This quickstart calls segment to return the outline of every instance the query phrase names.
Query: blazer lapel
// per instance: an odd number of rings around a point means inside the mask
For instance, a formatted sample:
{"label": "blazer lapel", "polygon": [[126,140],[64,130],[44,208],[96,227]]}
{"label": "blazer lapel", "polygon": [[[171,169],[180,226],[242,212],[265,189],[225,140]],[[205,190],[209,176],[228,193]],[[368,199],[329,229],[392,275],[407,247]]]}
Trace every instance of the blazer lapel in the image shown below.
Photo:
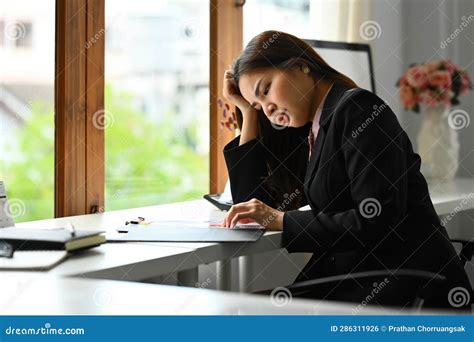
{"label": "blazer lapel", "polygon": [[310,159],[308,163],[307,169],[305,177],[305,186],[309,188],[310,184],[314,178],[313,176],[318,168],[322,150],[326,136],[326,131],[327,127],[331,120],[333,114],[341,97],[345,91],[349,89],[348,87],[342,85],[334,84],[330,90],[326,98],[321,114],[319,124],[320,122],[320,127],[313,148]]}
{"label": "blazer lapel", "polygon": [[313,173],[317,170],[317,166],[319,162],[320,157],[322,148],[324,144],[325,137],[325,133],[323,128],[322,125],[319,129],[318,134],[316,138],[315,144],[313,147],[310,159],[309,160],[305,177],[305,185],[309,187],[309,183],[313,178]]}

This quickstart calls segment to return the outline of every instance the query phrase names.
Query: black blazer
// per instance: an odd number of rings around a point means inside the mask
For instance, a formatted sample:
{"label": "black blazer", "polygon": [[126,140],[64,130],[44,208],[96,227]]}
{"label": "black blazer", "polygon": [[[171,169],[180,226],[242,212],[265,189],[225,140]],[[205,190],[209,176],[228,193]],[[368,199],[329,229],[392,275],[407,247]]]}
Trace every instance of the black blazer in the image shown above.
{"label": "black blazer", "polygon": [[[413,150],[409,138],[398,122],[396,116],[386,103],[372,92],[359,88],[351,89],[335,84],[327,95],[320,119],[320,127],[309,163],[307,157],[307,136],[311,123],[297,129],[287,128],[280,133],[291,137],[300,160],[281,161],[289,177],[299,178],[305,199],[312,209],[307,211],[290,210],[285,212],[282,237],[284,247],[290,252],[308,252],[315,253],[295,281],[300,281],[333,275],[364,271],[404,268],[426,270],[443,274],[448,278],[448,287],[439,290],[437,306],[447,306],[447,292],[456,285],[471,290],[467,276],[449,238],[436,213],[429,195],[427,184],[420,171],[420,158]],[[265,183],[267,173],[265,156],[272,153],[270,144],[265,145],[258,138],[240,146],[238,137],[223,148],[228,169],[234,203],[245,201],[255,197],[272,206]],[[307,168],[304,175],[293,172],[299,163],[307,163]]]}

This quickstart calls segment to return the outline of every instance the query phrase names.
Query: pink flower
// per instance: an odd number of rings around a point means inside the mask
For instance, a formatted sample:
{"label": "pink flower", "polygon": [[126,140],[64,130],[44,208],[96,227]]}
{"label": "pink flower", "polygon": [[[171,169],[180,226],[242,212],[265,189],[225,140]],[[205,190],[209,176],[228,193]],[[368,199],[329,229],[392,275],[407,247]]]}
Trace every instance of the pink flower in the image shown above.
{"label": "pink flower", "polygon": [[403,74],[399,81],[398,87],[407,86],[409,86],[408,82],[406,78],[406,74]]}
{"label": "pink flower", "polygon": [[431,86],[439,87],[443,89],[450,89],[451,87],[451,73],[447,71],[443,70],[439,70],[433,72],[429,74],[428,79]]}
{"label": "pink flower", "polygon": [[[469,75],[465,70],[453,63],[448,59],[437,59],[421,64],[415,64],[404,73],[397,83],[400,88],[400,99],[404,108],[413,110],[418,112],[418,104],[427,107],[435,107],[440,105],[451,106],[453,101],[458,104],[457,96],[466,95],[472,88],[472,84]],[[460,77],[453,81],[454,76]],[[456,95],[456,100],[453,99]],[[452,88],[456,85],[455,89]]]}
{"label": "pink flower", "polygon": [[461,78],[461,82],[460,95],[465,95],[471,90],[470,87],[470,79],[468,74],[467,73],[463,73]]}
{"label": "pink flower", "polygon": [[451,62],[450,60],[444,60],[443,63],[444,66],[446,71],[448,71],[451,76],[452,74],[452,73],[458,69],[456,65]]}
{"label": "pink flower", "polygon": [[404,85],[400,87],[400,99],[404,107],[405,108],[409,109],[413,108],[416,104],[417,100],[416,96],[413,90],[410,86]]}
{"label": "pink flower", "polygon": [[419,94],[419,100],[421,104],[426,106],[429,107],[436,107],[439,103],[435,93],[429,90],[427,90]]}
{"label": "pink flower", "polygon": [[422,88],[426,85],[428,80],[427,75],[426,69],[425,67],[421,65],[422,66],[415,66],[407,70],[406,75],[407,82],[413,87]]}
{"label": "pink flower", "polygon": [[424,63],[427,73],[430,73],[434,71],[439,69],[442,63],[442,60],[441,60],[437,59],[439,60],[434,60],[425,64]]}
{"label": "pink flower", "polygon": [[438,103],[441,104],[441,103],[445,105],[446,106],[450,106],[451,104],[451,98],[452,98],[454,94],[451,90],[447,89],[444,89],[438,94],[435,93],[436,98]]}

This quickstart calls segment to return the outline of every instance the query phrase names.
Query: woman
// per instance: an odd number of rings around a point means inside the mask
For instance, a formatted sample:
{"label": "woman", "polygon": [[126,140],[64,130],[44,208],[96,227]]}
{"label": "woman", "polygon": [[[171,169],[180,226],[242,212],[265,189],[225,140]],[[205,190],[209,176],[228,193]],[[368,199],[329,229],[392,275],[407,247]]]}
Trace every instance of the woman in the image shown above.
{"label": "woman", "polygon": [[[415,269],[439,273],[447,277],[446,286],[436,291],[431,306],[449,307],[448,291],[458,286],[471,290],[467,276],[445,230],[441,225],[430,198],[426,182],[420,171],[420,157],[413,151],[410,140],[387,103],[371,92],[358,87],[351,79],[330,67],[309,45],[292,35],[268,30],[253,38],[235,62],[232,70],[225,71],[223,96],[239,109],[243,119],[240,136],[231,141],[224,149],[234,203],[224,219],[224,226],[231,227],[237,223],[252,220],[264,225],[269,230],[282,231],[283,246],[290,252],[309,252],[315,254],[295,281],[300,281],[340,274],[373,270],[400,269]],[[311,210],[304,211],[294,210],[308,203]],[[341,298],[351,300],[351,291],[345,291]]]}

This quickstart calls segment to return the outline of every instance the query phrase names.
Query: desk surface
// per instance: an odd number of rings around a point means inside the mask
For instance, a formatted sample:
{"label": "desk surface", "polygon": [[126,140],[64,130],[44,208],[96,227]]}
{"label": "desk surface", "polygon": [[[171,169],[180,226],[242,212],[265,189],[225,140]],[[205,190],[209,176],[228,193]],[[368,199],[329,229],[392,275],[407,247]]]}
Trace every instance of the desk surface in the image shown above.
{"label": "desk surface", "polygon": [[455,208],[460,207],[459,210],[463,211],[467,210],[474,209],[474,178],[459,178],[452,182],[429,184],[430,195],[438,215],[446,215],[451,213]]}
{"label": "desk surface", "polygon": [[[0,295],[0,305],[3,314],[209,314],[353,314],[354,307],[349,304],[294,300],[289,305],[279,306],[272,304],[269,298],[218,291],[131,282],[175,272],[183,272],[189,276],[189,269],[197,273],[196,266],[216,261],[281,249],[281,232],[268,232],[255,243],[113,243],[72,255],[69,259],[48,272],[2,272],[2,291]],[[226,214],[216,209],[205,200],[193,201],[64,218],[23,223],[18,227],[30,227],[47,228],[62,227],[70,221],[79,229],[86,229],[112,231],[126,220],[138,216],[161,220],[205,220],[221,218]],[[457,180],[451,184],[431,186],[432,200],[439,215],[446,215],[461,205],[461,210],[474,209],[474,180]],[[403,313],[368,309],[364,308],[361,313],[377,315]],[[94,278],[131,281],[113,281],[79,278]],[[196,278],[191,276],[188,285],[193,286]],[[66,278],[58,276],[76,276]]]}
{"label": "desk surface", "polygon": [[[199,265],[246,255],[250,255],[280,249],[281,245],[281,232],[267,232],[260,240],[254,243],[110,243],[73,256],[49,272],[58,275],[73,275],[85,277],[119,280],[141,280],[151,277],[191,269]],[[185,202],[107,212],[99,214],[84,215],[55,219],[30,222],[18,224],[19,227],[29,227],[48,228],[63,227],[67,222],[71,222],[79,229],[102,230],[113,232],[115,228],[123,225],[125,220],[140,216],[157,220],[195,220],[202,221],[222,219],[226,213],[217,209],[204,199]],[[430,185],[430,191],[433,203],[439,215],[447,215],[457,207],[466,210],[474,208],[474,179],[457,179],[451,183]]]}
{"label": "desk surface", "polygon": [[[294,315],[352,315],[357,308],[357,304],[295,299],[288,297],[276,301],[269,296],[251,295],[194,288],[116,281],[79,279],[75,278],[62,278],[32,273],[14,273],[14,274],[2,276],[2,290],[0,296],[0,309],[3,315],[167,315],[273,315],[277,314]],[[407,311],[393,310],[384,310],[379,308],[365,307],[356,313],[364,315],[386,315],[411,314]]]}

